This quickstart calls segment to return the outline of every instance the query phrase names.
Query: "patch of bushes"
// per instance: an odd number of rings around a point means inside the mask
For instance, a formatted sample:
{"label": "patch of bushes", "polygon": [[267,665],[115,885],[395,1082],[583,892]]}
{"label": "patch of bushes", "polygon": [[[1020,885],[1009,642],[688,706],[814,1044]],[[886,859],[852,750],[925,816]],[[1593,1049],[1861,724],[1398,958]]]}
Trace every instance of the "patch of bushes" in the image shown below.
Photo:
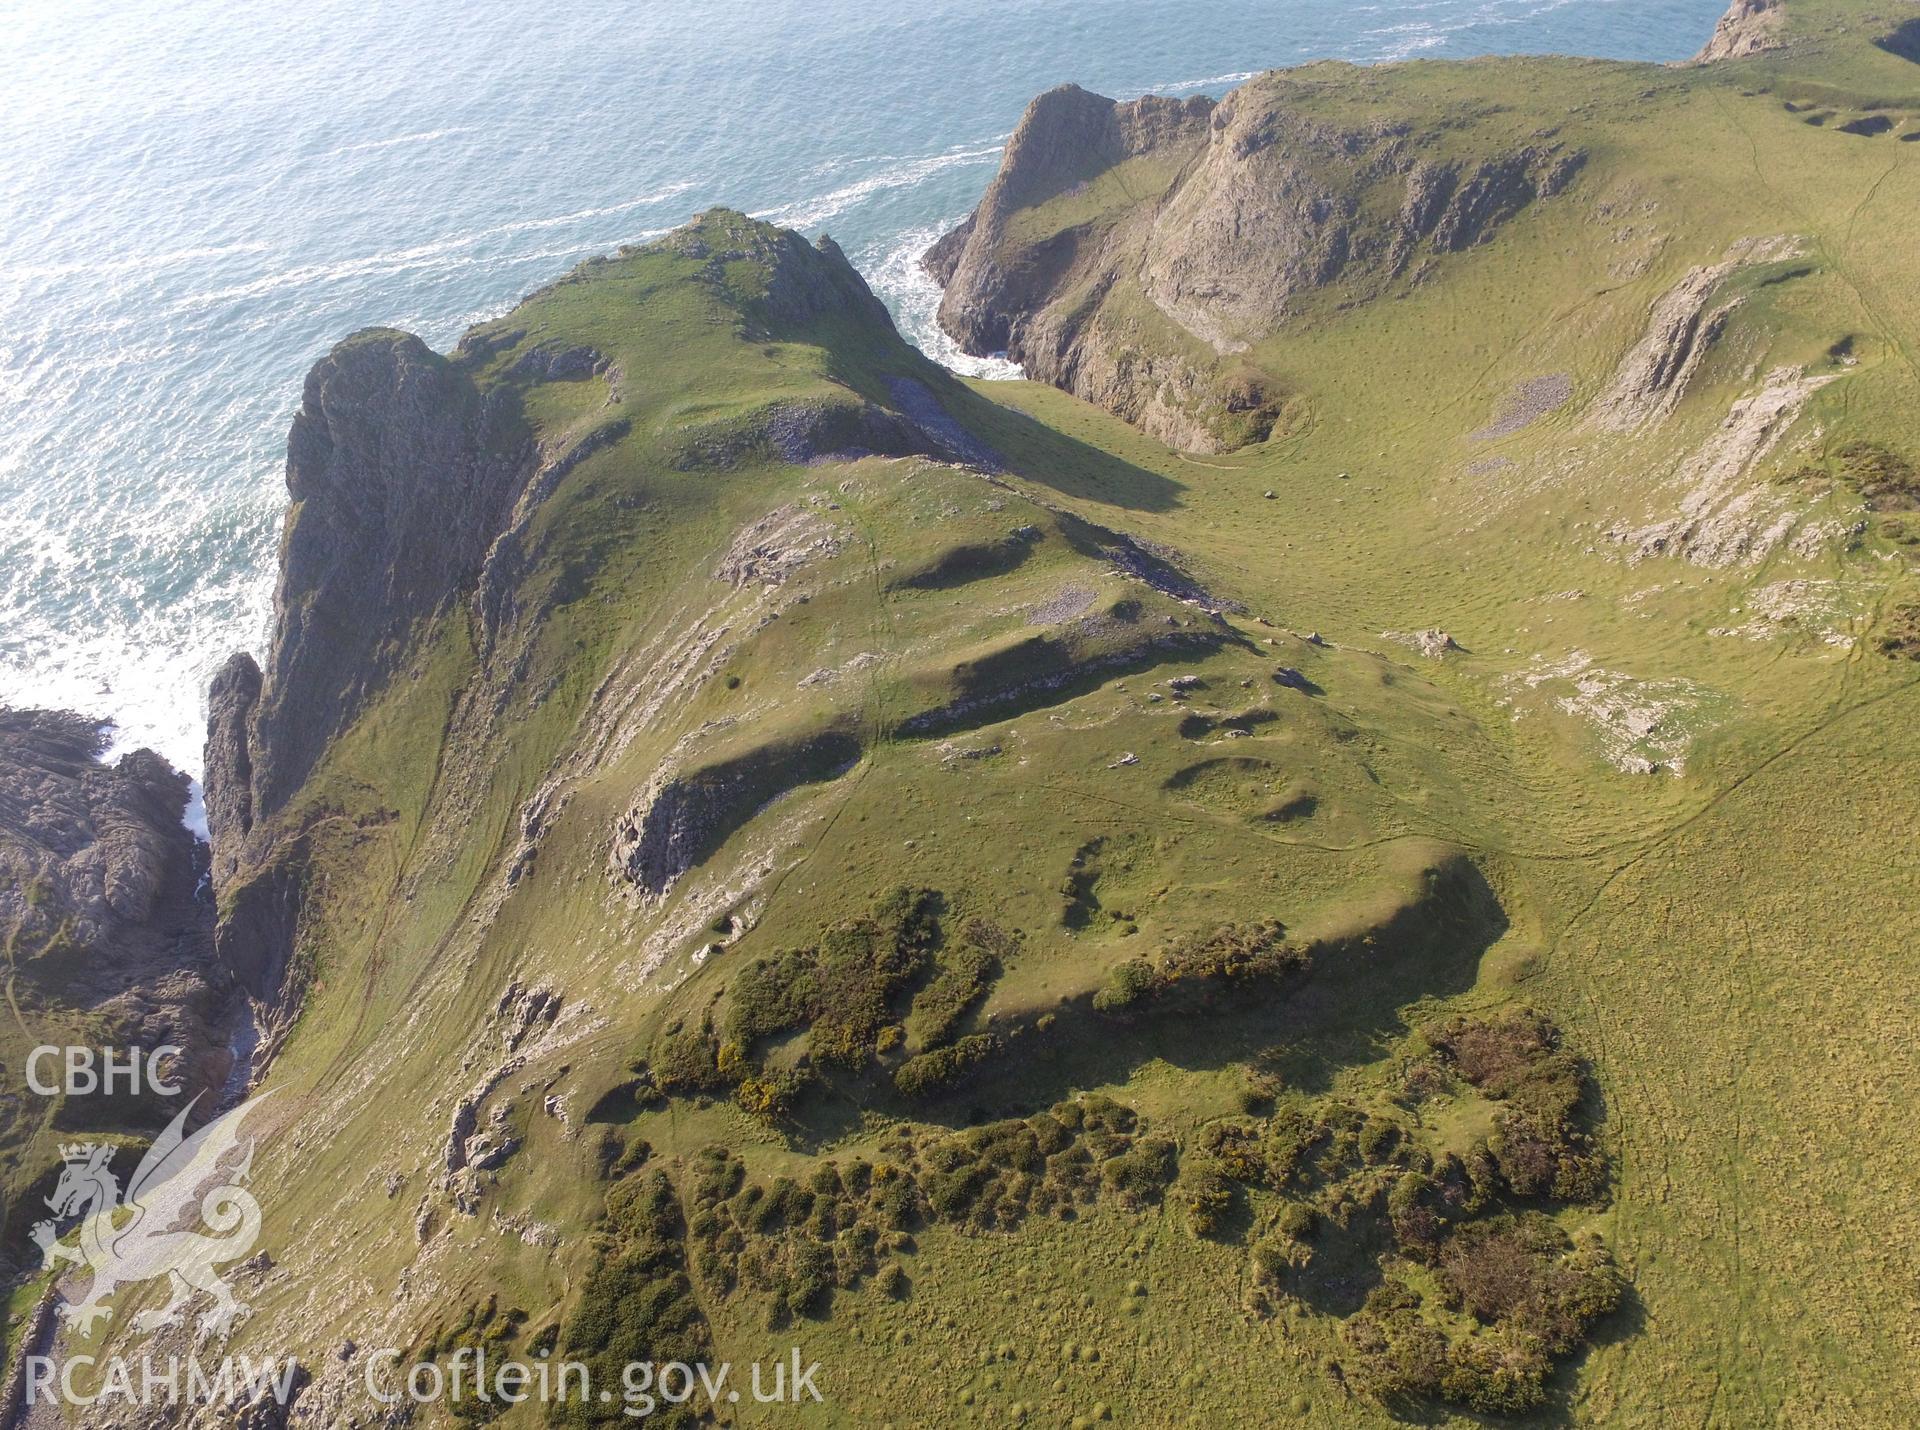
{"label": "patch of bushes", "polygon": [[1209,989],[1214,985],[1274,979],[1305,970],[1311,961],[1305,949],[1286,941],[1284,926],[1274,919],[1259,922],[1222,925],[1210,931],[1191,935],[1162,951],[1158,965],[1144,958],[1130,958],[1113,967],[1104,986],[1094,995],[1093,1006],[1101,1012],[1121,1013],[1177,992]]}
{"label": "patch of bushes", "polygon": [[803,1027],[811,1020],[820,1002],[817,956],[810,950],[787,950],[756,960],[735,977],[728,990],[727,1039],[749,1053],[760,1040]]}
{"label": "patch of bushes", "polygon": [[1856,440],[1840,448],[1835,454],[1843,476],[1870,503],[1898,502],[1920,497],[1920,474],[1906,457],[1882,445]]}
{"label": "patch of bushes", "polygon": [[[1023,1119],[1008,1119],[961,1132],[917,1134],[904,1129],[881,1147],[884,1161],[819,1162],[802,1183],[784,1175],[764,1184],[750,1183],[740,1158],[720,1143],[705,1148],[690,1165],[687,1241],[703,1290],[724,1297],[745,1293],[766,1297],[766,1323],[776,1328],[796,1316],[824,1315],[836,1290],[854,1287],[867,1277],[881,1294],[899,1298],[909,1289],[905,1272],[889,1255],[913,1248],[908,1232],[926,1220],[982,1231],[1013,1229],[1032,1215],[1072,1216],[1107,1192],[1134,1205],[1158,1196],[1175,1172],[1172,1143],[1144,1135],[1132,1111],[1109,1099],[1090,1096]],[[662,1216],[655,1225],[672,1231],[672,1220]]]}
{"label": "patch of bushes", "polygon": [[914,998],[906,1022],[907,1031],[921,1049],[932,1048],[949,1042],[967,1015],[984,996],[1000,973],[1002,960],[1018,951],[1017,939],[989,922],[976,918],[967,923],[960,943],[940,954],[937,973]]}
{"label": "patch of bushes", "polygon": [[1573,1352],[1595,1323],[1619,1304],[1624,1286],[1606,1250],[1595,1241],[1577,1247],[1555,1223],[1537,1214],[1504,1215],[1463,1226],[1450,1237],[1439,1264],[1445,1307],[1426,1307],[1419,1293],[1399,1280],[1382,1283],[1343,1328],[1343,1338],[1355,1358],[1350,1379],[1364,1392],[1384,1401],[1407,1396],[1439,1398],[1480,1414],[1517,1414],[1544,1404],[1553,1358]]}
{"label": "patch of bushes", "polygon": [[1103,1012],[1115,1012],[1130,1008],[1144,1001],[1153,991],[1157,982],[1157,974],[1151,963],[1141,957],[1133,957],[1122,961],[1110,970],[1106,984],[1094,995],[1093,1008]]}
{"label": "patch of bushes", "polygon": [[1214,1159],[1202,1155],[1184,1159],[1176,1186],[1176,1201],[1185,1214],[1189,1228],[1196,1237],[1212,1238],[1221,1232],[1232,1209],[1235,1195],[1234,1183]]}
{"label": "patch of bushes", "polygon": [[854,1068],[869,1060],[879,1028],[890,1019],[890,1001],[923,968],[939,936],[937,913],[941,900],[935,891],[899,888],[882,900],[869,918],[843,923],[828,933],[819,952],[819,1002],[812,1025],[810,1045],[816,1058]]}
{"label": "patch of bushes", "polygon": [[1448,1336],[1421,1314],[1422,1300],[1418,1292],[1399,1281],[1387,1281],[1370,1292],[1362,1310],[1347,1320],[1340,1334],[1353,1358],[1346,1368],[1346,1380],[1355,1390],[1374,1399],[1389,1402],[1403,1398],[1441,1397],[1451,1360]]}
{"label": "patch of bushes", "polygon": [[697,1021],[682,1021],[672,1024],[657,1042],[649,1068],[654,1086],[662,1093],[684,1096],[730,1087],[734,1079],[721,1065],[721,1044],[715,1033],[712,1016],[706,1013]]}
{"label": "patch of bushes", "polygon": [[1252,923],[1224,925],[1206,934],[1193,936],[1167,950],[1162,959],[1161,977],[1171,982],[1207,980],[1230,981],[1267,978],[1304,969],[1308,960],[1305,951],[1284,941],[1284,928],[1276,919]]}
{"label": "patch of bushes", "polygon": [[1010,1119],[934,1140],[920,1149],[915,1162],[930,1209],[940,1219],[983,1229],[1011,1227],[1035,1214],[1065,1215],[1096,1200],[1104,1188],[1133,1206],[1158,1197],[1175,1172],[1172,1143],[1143,1135],[1133,1112],[1107,1098],[1090,1096],[1024,1119]]}
{"label": "patch of bushes", "polygon": [[1002,1048],[1001,1038],[991,1034],[975,1034],[962,1038],[951,1044],[910,1058],[897,1069],[894,1076],[895,1087],[903,1095],[914,1100],[924,1100],[953,1090],[961,1086]]}
{"label": "patch of bushes", "polygon": [[1549,1197],[1580,1202],[1596,1200],[1604,1191],[1607,1173],[1604,1160],[1580,1125],[1582,1108],[1588,1094],[1586,1073],[1579,1059],[1561,1047],[1558,1029],[1540,1013],[1522,1008],[1490,1019],[1456,1018],[1425,1030],[1425,1036],[1446,1065],[1482,1094],[1503,1104],[1485,1150],[1513,1195],[1529,1198]]}
{"label": "patch of bushes", "polygon": [[1897,545],[1910,548],[1920,546],[1920,526],[1910,520],[1897,517],[1884,517],[1879,524],[1879,530],[1886,539]]}
{"label": "patch of bushes", "polygon": [[742,1109],[764,1122],[776,1123],[789,1116],[809,1080],[795,1071],[780,1068],[758,1070],[742,1080],[735,1091],[735,1097]]}
{"label": "patch of bushes", "polygon": [[[564,1328],[564,1355],[587,1365],[590,1385],[618,1385],[625,1365],[637,1361],[696,1363],[711,1358],[713,1346],[707,1321],[688,1274],[683,1237],[686,1229],[674,1187],[663,1171],[646,1170],[617,1184],[611,1193],[579,1307]],[[575,1398],[551,1407],[553,1417],[563,1424],[621,1423],[622,1405]],[[662,1406],[662,1425],[691,1426],[700,1422],[693,1408]]]}
{"label": "patch of bushes", "polygon": [[1234,1122],[1218,1122],[1206,1126],[1201,1135],[1201,1146],[1212,1161],[1231,1179],[1247,1185],[1260,1184],[1266,1180],[1268,1165],[1262,1150],[1259,1133],[1247,1125]]}
{"label": "patch of bushes", "polygon": [[1125,1151],[1107,1160],[1102,1169],[1102,1180],[1127,1206],[1140,1207],[1156,1201],[1176,1172],[1176,1147],[1165,1138],[1141,1137]]}
{"label": "patch of bushes", "polygon": [[732,1089],[745,1110],[770,1122],[787,1116],[812,1079],[761,1067],[756,1055],[765,1040],[804,1029],[808,1034],[807,1050],[817,1064],[858,1072],[898,1043],[894,1004],[928,964],[941,936],[938,915],[944,900],[936,891],[900,887],[882,898],[866,916],[843,921],[828,931],[817,948],[786,950],[753,961],[727,987],[724,1021],[717,1030],[712,1011],[673,1023],[656,1041],[645,1070],[657,1092],[676,1097]]}
{"label": "patch of bushes", "polygon": [[[514,1346],[529,1315],[519,1308],[500,1309],[497,1296],[490,1293],[484,1302],[468,1306],[458,1320],[403,1357],[409,1363],[443,1361],[464,1349],[482,1354],[490,1365],[514,1358]],[[470,1375],[457,1385],[445,1404],[451,1421],[461,1424],[486,1424],[500,1417],[507,1407],[500,1401],[479,1396]]]}
{"label": "patch of bushes", "polygon": [[1447,1224],[1442,1213],[1438,1187],[1433,1178],[1420,1172],[1408,1171],[1397,1179],[1388,1195],[1387,1212],[1390,1228],[1403,1253],[1416,1262],[1432,1261]]}
{"label": "patch of bushes", "polygon": [[1296,1201],[1286,1203],[1275,1223],[1275,1228],[1278,1233],[1293,1242],[1304,1242],[1310,1240],[1318,1230],[1319,1216],[1311,1205]]}
{"label": "patch of bushes", "polygon": [[[1282,1096],[1265,1119],[1233,1118],[1208,1125],[1199,1141],[1207,1165],[1229,1181],[1262,1187],[1287,1199],[1251,1248],[1254,1309],[1270,1308],[1273,1296],[1342,1293],[1352,1286],[1354,1252],[1373,1257],[1383,1280],[1343,1325],[1348,1385],[1386,1403],[1441,1400],[1482,1415],[1532,1410],[1543,1401],[1555,1359],[1569,1355],[1624,1295],[1624,1282],[1598,1239],[1574,1243],[1555,1221],[1526,1205],[1545,1198],[1592,1202],[1605,1191],[1606,1165],[1585,1124],[1591,1101],[1585,1068],[1549,1019],[1529,1009],[1435,1023],[1421,1033],[1428,1049],[1399,1079],[1392,1103],[1367,1106],[1340,1096]],[[1494,1103],[1494,1132],[1459,1153],[1432,1144],[1433,1130],[1407,1111],[1447,1094]],[[1429,1268],[1440,1295],[1428,1301],[1394,1274],[1407,1263]]]}
{"label": "patch of bushes", "polygon": [[1332,1132],[1325,1118],[1317,1114],[1313,1106],[1295,1099],[1278,1106],[1266,1125],[1262,1141],[1261,1160],[1267,1183],[1277,1191],[1306,1184],[1319,1169],[1317,1165],[1321,1153],[1331,1146]]}
{"label": "patch of bushes", "polygon": [[1502,1215],[1461,1225],[1447,1240],[1439,1259],[1439,1277],[1450,1305],[1484,1324],[1510,1324],[1537,1338],[1549,1353],[1559,1355],[1573,1351],[1590,1325],[1618,1305],[1623,1288],[1608,1252],[1596,1242],[1577,1247],[1558,1224],[1536,1212]]}

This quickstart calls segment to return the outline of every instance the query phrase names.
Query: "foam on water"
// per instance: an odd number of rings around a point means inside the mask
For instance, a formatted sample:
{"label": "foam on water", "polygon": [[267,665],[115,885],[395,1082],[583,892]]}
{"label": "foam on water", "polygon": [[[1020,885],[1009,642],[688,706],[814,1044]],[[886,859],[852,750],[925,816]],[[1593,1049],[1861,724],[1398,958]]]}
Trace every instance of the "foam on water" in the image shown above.
{"label": "foam on water", "polygon": [[809,230],[836,218],[866,199],[887,190],[914,187],[939,174],[958,167],[983,167],[990,176],[1000,157],[1007,135],[993,143],[909,159],[887,158],[865,161],[875,167],[875,171],[856,181],[811,198],[755,212],[753,216],[784,227]]}
{"label": "foam on water", "polygon": [[701,207],[722,202],[814,233],[827,224],[912,339],[939,361],[976,377],[1017,378],[1015,364],[961,354],[937,326],[938,289],[919,264],[925,249],[977,201],[1028,98],[1066,79],[1110,95],[1220,93],[1266,69],[1326,55],[1364,61],[1509,50],[1560,50],[1668,60],[1697,49],[1724,0],[1417,0],[1416,5],[1296,0],[1281,12],[1258,0],[1170,8],[1143,0],[930,0],[910,12],[872,0],[671,0],[574,16],[567,26],[530,26],[512,0],[437,0],[380,8],[342,0],[238,9],[219,0],[153,0],[104,22],[86,6],[18,6],[9,16],[9,104],[0,107],[0,704],[69,706],[117,721],[116,749],[148,744],[188,770],[199,769],[205,682],[234,648],[261,648],[268,630],[287,426],[306,368],[343,334],[377,323],[409,328],[440,348],[582,258],[663,233]]}
{"label": "foam on water", "polygon": [[848,256],[867,278],[870,286],[892,311],[901,333],[937,362],[966,376],[1011,381],[1025,376],[1020,365],[1004,358],[975,356],[965,353],[938,324],[936,316],[943,290],[923,266],[922,257],[935,241],[965,217],[964,211],[940,222],[912,230],[892,240],[882,240]]}

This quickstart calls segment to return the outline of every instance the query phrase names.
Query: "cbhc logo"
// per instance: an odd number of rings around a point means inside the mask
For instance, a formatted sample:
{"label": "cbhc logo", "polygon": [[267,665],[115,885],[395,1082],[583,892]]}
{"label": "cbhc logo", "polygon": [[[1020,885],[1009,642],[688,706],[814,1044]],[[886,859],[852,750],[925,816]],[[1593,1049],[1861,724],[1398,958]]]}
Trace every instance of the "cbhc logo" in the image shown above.
{"label": "cbhc logo", "polygon": [[[163,1096],[178,1096],[181,1086],[163,1075],[162,1059],[181,1055],[183,1049],[174,1045],[163,1045],[146,1054],[139,1049],[97,1049],[81,1046],[42,1045],[33,1049],[26,1062],[27,1084],[33,1092],[42,1096],[103,1094],[112,1096],[123,1082],[125,1092],[138,1096],[143,1086]],[[60,1081],[50,1081],[42,1072],[51,1061]]]}

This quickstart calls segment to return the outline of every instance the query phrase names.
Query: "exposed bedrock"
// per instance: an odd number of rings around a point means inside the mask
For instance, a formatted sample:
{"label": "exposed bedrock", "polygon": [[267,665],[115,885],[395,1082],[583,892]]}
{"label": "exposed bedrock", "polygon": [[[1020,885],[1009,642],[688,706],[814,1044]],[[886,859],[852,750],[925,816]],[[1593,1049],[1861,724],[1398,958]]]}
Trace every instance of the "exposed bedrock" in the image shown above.
{"label": "exposed bedrock", "polygon": [[289,436],[286,480],[291,501],[284,532],[274,634],[252,723],[251,782],[255,818],[275,812],[308,775],[333,736],[343,730],[391,673],[417,623],[435,614],[475,573],[529,467],[531,441],[512,387],[495,387],[483,396],[466,373],[410,334],[371,329],[341,343],[312,369]]}
{"label": "exposed bedrock", "polygon": [[728,837],[772,801],[802,786],[836,778],[861,758],[862,742],[851,731],[832,729],[790,740],[775,742],[688,772],[663,771],[645,789],[616,827],[610,860],[615,875],[631,884],[646,902],[658,901],[689,871],[718,849]]}
{"label": "exposed bedrock", "polygon": [[1732,0],[1729,8],[1717,23],[1713,34],[1705,46],[1694,57],[1692,63],[1702,65],[1728,60],[1746,58],[1779,48],[1784,42],[1782,32],[1785,15],[1784,0]]}
{"label": "exposed bedrock", "polygon": [[1190,150],[1201,142],[1215,102],[1203,96],[1180,102],[1152,95],[1123,104],[1067,84],[1044,93],[1032,101],[1008,145],[999,172],[963,228],[941,240],[928,255],[929,267],[947,286],[939,311],[940,324],[970,352],[985,353],[1012,347],[1017,326],[1050,300],[1073,255],[1069,247],[1006,246],[1008,224],[1015,214],[1061,194],[1134,156]]}
{"label": "exposed bedrock", "polygon": [[924,265],[946,287],[939,320],[963,347],[977,355],[1004,350],[1039,379],[1096,402],[1177,448],[1217,451],[1264,439],[1283,413],[1285,394],[1236,355],[1286,324],[1315,293],[1338,288],[1342,299],[1363,299],[1416,274],[1430,257],[1471,249],[1532,204],[1567,187],[1585,158],[1545,133],[1518,147],[1491,139],[1482,157],[1441,154],[1429,132],[1386,115],[1360,126],[1316,116],[1303,82],[1285,75],[1252,84],[1219,102],[1149,97],[1120,104],[1068,85],[1035,99],[1008,146],[1001,170],[972,216],[928,251]]}
{"label": "exposed bedrock", "polygon": [[[0,1134],[15,1150],[1,1183],[36,1169],[25,1145],[49,1108],[50,1127],[151,1132],[164,1122],[159,1106],[142,1108],[138,1095],[70,1096],[53,1104],[26,1093],[22,1060],[32,1042],[64,1043],[84,1028],[88,1045],[152,1050],[167,1044],[183,1049],[176,1075],[188,1095],[222,1087],[230,1068],[228,1026],[237,1009],[235,972],[215,953],[213,904],[205,888],[206,848],[182,823],[189,796],[189,779],[151,751],[140,750],[103,764],[109,726],[70,712],[0,710],[0,942],[7,949],[10,1017],[21,1022],[20,1040],[9,1059],[8,1096],[0,1101]],[[0,1221],[13,1214],[0,1194]],[[18,1210],[45,1215],[35,1201]]]}

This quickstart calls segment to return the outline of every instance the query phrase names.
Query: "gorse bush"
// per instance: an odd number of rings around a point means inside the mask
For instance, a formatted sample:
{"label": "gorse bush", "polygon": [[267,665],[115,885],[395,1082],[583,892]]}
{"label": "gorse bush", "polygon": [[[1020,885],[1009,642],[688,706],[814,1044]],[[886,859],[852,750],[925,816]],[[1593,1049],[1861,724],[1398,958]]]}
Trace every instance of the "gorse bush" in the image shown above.
{"label": "gorse bush", "polygon": [[940,897],[931,891],[899,889],[882,901],[869,918],[845,923],[828,932],[818,953],[818,1002],[814,1011],[809,1047],[817,1060],[856,1070],[872,1059],[879,1030],[891,1019],[890,1002],[924,966],[940,933],[935,915]]}
{"label": "gorse bush", "polygon": [[912,1099],[926,1099],[956,1089],[1001,1050],[1002,1042],[996,1035],[976,1034],[962,1038],[950,1045],[908,1059],[895,1073],[894,1082],[901,1094]]}
{"label": "gorse bush", "polygon": [[[794,1072],[764,1068],[759,1060],[767,1040],[805,1030],[811,1061],[823,1067],[858,1072],[898,1044],[900,1033],[894,1019],[904,991],[927,967],[941,936],[938,915],[944,901],[936,891],[901,887],[878,900],[869,914],[834,925],[815,948],[784,950],[749,963],[731,980],[718,1026],[712,1010],[672,1023],[655,1041],[643,1069],[657,1092],[676,1097],[732,1089],[743,1109],[770,1123],[790,1115],[812,1080]],[[973,962],[962,962],[949,991],[960,1003],[950,1014],[956,1022],[992,975],[978,960],[992,956],[975,949]]]}
{"label": "gorse bush", "polygon": [[[566,1325],[561,1347],[567,1358],[585,1363],[592,1385],[618,1385],[625,1365],[638,1361],[694,1363],[712,1358],[711,1334],[688,1274],[681,1207],[672,1183],[662,1170],[644,1170],[618,1183],[609,1195],[603,1227],[597,1237],[597,1254],[576,1310]],[[571,1400],[549,1407],[549,1418],[565,1424],[621,1423],[622,1405]],[[692,1407],[663,1407],[662,1425],[690,1426],[700,1422]]]}
{"label": "gorse bush", "polygon": [[1184,992],[1205,997],[1220,985],[1278,978],[1304,971],[1311,961],[1306,950],[1286,941],[1284,927],[1276,920],[1222,926],[1186,937],[1161,951],[1158,964],[1137,956],[1115,965],[1092,1002],[1097,1010],[1110,1013],[1129,1012],[1149,1002]]}
{"label": "gorse bush", "polygon": [[1479,1161],[1469,1158],[1469,1171],[1480,1184],[1492,1183],[1486,1161],[1513,1195],[1588,1202],[1605,1193],[1606,1163],[1581,1125],[1583,1108],[1589,1096],[1586,1071],[1579,1059],[1561,1047],[1558,1031],[1543,1015],[1523,1008],[1487,1020],[1456,1018],[1423,1031],[1442,1063],[1483,1094],[1502,1104]]}
{"label": "gorse bush", "polygon": [[817,956],[811,950],[788,950],[754,961],[735,978],[728,990],[727,1039],[749,1054],[760,1040],[806,1026],[814,1017],[820,1002]]}
{"label": "gorse bush", "polygon": [[698,1020],[672,1024],[656,1043],[649,1069],[655,1088],[664,1093],[686,1096],[730,1086],[736,1078],[721,1066],[722,1046],[716,1036],[711,1015],[704,1015]]}
{"label": "gorse bush", "polygon": [[960,943],[940,953],[937,973],[914,998],[906,1022],[906,1030],[922,1050],[937,1047],[950,1041],[969,1012],[984,997],[1001,970],[1002,960],[1016,954],[1018,940],[984,919],[973,919],[966,924]]}
{"label": "gorse bush", "polygon": [[1106,983],[1094,996],[1093,1005],[1098,1011],[1113,1012],[1131,1008],[1142,1002],[1155,988],[1157,975],[1153,965],[1143,958],[1133,957],[1122,961],[1110,970]]}
{"label": "gorse bush", "polygon": [[1233,1205],[1235,1193],[1234,1184],[1216,1160],[1202,1155],[1187,1158],[1181,1167],[1177,1188],[1177,1199],[1186,1216],[1190,1230],[1198,1237],[1211,1237],[1220,1232]]}
{"label": "gorse bush", "polygon": [[1272,977],[1302,970],[1308,961],[1305,951],[1286,942],[1284,926],[1274,919],[1261,922],[1223,925],[1205,934],[1195,935],[1170,947],[1162,957],[1162,977],[1168,981],[1199,980],[1229,981]]}

